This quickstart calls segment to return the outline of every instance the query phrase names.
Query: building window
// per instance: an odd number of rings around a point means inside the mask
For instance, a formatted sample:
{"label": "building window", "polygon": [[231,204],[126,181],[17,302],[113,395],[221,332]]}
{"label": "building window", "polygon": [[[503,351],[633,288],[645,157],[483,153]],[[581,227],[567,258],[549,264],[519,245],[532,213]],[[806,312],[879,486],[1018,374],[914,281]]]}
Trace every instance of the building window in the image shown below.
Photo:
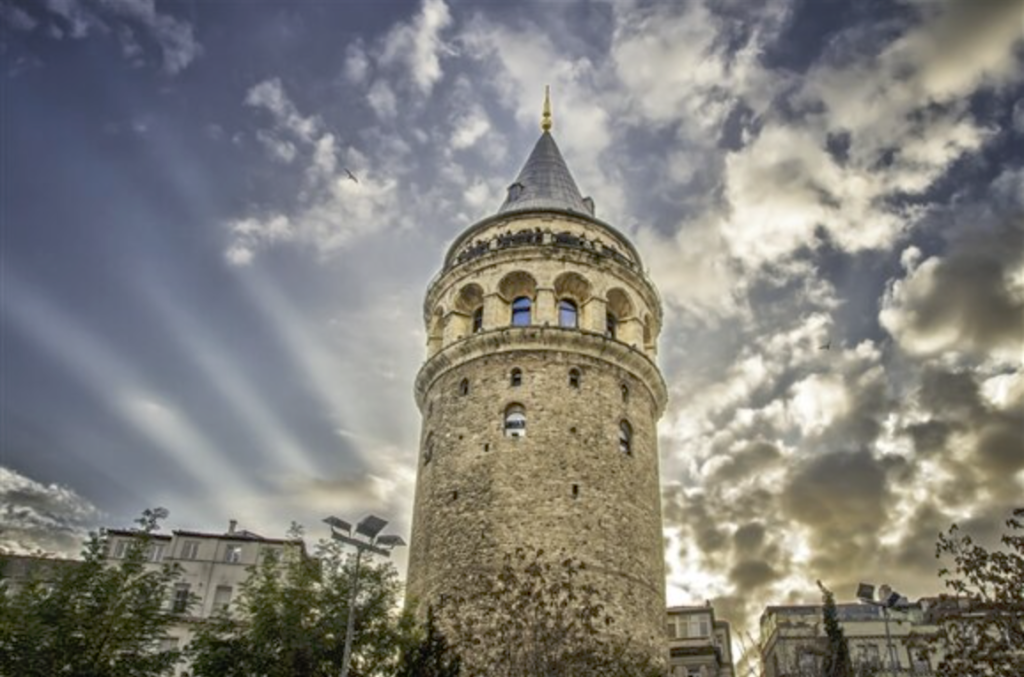
{"label": "building window", "polygon": [[511,324],[514,326],[528,326],[531,322],[531,307],[532,303],[530,298],[523,296],[515,299],[512,304],[512,309]]}
{"label": "building window", "polygon": [[619,448],[620,452],[627,455],[631,455],[632,451],[632,430],[629,422],[624,420],[620,422],[619,429]]}
{"label": "building window", "polygon": [[151,544],[146,548],[145,555],[145,560],[152,562],[158,562],[162,560],[164,548],[164,544]]}
{"label": "building window", "polygon": [[606,312],[606,320],[605,335],[611,338],[616,338],[617,334],[618,319],[615,314],[611,312]]}
{"label": "building window", "polygon": [[579,389],[580,385],[580,372],[577,368],[573,368],[569,370],[569,378],[568,382],[570,387]]}
{"label": "building window", "polygon": [[188,609],[190,598],[190,587],[188,583],[177,583],[173,592],[172,604],[171,613],[185,613]]}
{"label": "building window", "polygon": [[522,382],[522,371],[518,368],[514,368],[510,373],[510,386],[515,387],[521,386]]}
{"label": "building window", "polygon": [[433,448],[433,436],[430,432],[427,437],[426,442],[424,446],[423,457],[423,462],[424,466],[429,464],[432,460]]}
{"label": "building window", "polygon": [[873,644],[863,644],[858,647],[860,650],[860,661],[869,665],[876,666],[881,665],[881,654],[878,646]]}
{"label": "building window", "polygon": [[621,384],[620,389],[622,398],[622,402],[624,403],[628,402],[629,398],[629,387],[625,384]]}
{"label": "building window", "polygon": [[213,603],[213,612],[215,613],[227,610],[230,604],[233,590],[231,586],[222,586],[216,586]]}
{"label": "building window", "polygon": [[511,203],[517,201],[522,194],[524,189],[524,185],[517,182],[510,185],[507,192],[508,192],[507,201]]}
{"label": "building window", "polygon": [[464,396],[468,395],[470,387],[468,379],[464,379],[460,382],[459,391],[460,395]]}
{"label": "building window", "polygon": [[118,540],[114,542],[113,554],[113,558],[122,559],[126,557],[128,551],[129,541],[127,540]]}
{"label": "building window", "polygon": [[483,308],[479,307],[473,312],[472,319],[472,329],[473,333],[477,333],[483,330]]}
{"label": "building window", "polygon": [[230,563],[240,563],[241,559],[242,549],[242,545],[227,545],[225,552],[224,561]]}
{"label": "building window", "polygon": [[179,643],[179,638],[175,637],[163,637],[158,640],[158,652],[168,652],[177,650]]}
{"label": "building window", "polygon": [[517,404],[511,404],[506,409],[504,423],[505,435],[508,437],[521,437],[525,436],[526,430],[526,416],[524,406]]}
{"label": "building window", "polygon": [[568,299],[562,299],[559,305],[559,324],[561,327],[574,328],[578,327],[578,310],[575,302]]}
{"label": "building window", "polygon": [[191,540],[183,542],[180,558],[186,560],[194,560],[198,558],[199,541]]}

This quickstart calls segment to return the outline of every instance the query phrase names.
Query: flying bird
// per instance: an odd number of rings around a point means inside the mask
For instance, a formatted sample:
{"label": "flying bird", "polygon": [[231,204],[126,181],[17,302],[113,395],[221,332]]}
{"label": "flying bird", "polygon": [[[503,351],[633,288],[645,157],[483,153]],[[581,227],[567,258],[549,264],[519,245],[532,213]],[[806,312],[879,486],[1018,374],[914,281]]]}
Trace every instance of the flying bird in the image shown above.
{"label": "flying bird", "polygon": [[820,348],[818,349],[827,351],[831,349],[831,339],[830,339],[823,344],[818,347]]}
{"label": "flying bird", "polygon": [[356,176],[347,168],[345,168],[345,171],[349,179],[356,183],[360,183],[359,182]]}

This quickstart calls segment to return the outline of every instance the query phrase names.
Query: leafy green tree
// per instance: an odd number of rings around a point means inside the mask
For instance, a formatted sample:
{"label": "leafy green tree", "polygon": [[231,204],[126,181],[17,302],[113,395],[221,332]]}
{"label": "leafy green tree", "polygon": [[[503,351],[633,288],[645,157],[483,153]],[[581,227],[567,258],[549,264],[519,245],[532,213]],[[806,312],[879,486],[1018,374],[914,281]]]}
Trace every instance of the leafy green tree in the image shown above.
{"label": "leafy green tree", "polygon": [[952,558],[952,568],[942,568],[939,573],[954,596],[941,601],[937,608],[939,631],[932,643],[940,648],[944,656],[936,672],[942,677],[1019,677],[1024,674],[1024,531],[1024,508],[1017,508],[1006,522],[1009,531],[1001,537],[1003,549],[989,550],[977,544],[954,524],[946,534],[940,534],[936,548],[936,558]]}
{"label": "leafy green tree", "polygon": [[[349,595],[355,565],[354,556],[346,556],[335,542],[320,542],[314,558],[298,547],[283,550],[280,559],[268,558],[252,568],[231,611],[201,624],[189,649],[195,677],[334,677],[341,672]],[[412,622],[398,613],[399,582],[393,565],[367,563],[364,559],[360,566],[350,677],[394,674],[403,648],[412,642]]]}
{"label": "leafy green tree", "polygon": [[838,614],[833,593],[818,580],[817,584],[822,592],[823,605],[822,610],[823,622],[827,639],[827,644],[822,663],[822,677],[853,677],[854,673],[850,657],[848,643],[838,618]]}
{"label": "leafy green tree", "polygon": [[52,677],[56,675],[72,675],[76,677],[144,677],[169,674],[181,656],[181,651],[159,648],[175,618],[166,607],[171,591],[182,572],[177,565],[155,565],[147,563],[147,552],[159,522],[167,513],[164,509],[145,510],[139,522],[138,537],[131,542],[123,558],[115,564],[106,559],[108,540],[105,532],[93,533],[85,545],[80,564],[52,569],[53,577],[31,579],[8,595],[5,584],[0,592],[0,675],[7,677]]}
{"label": "leafy green tree", "polygon": [[502,569],[495,575],[478,575],[464,582],[465,594],[442,599],[439,609],[441,625],[447,629],[461,655],[463,672],[471,677],[533,677],[541,674],[547,677],[645,677],[664,674],[663,667],[651,653],[640,650],[627,639],[613,634],[610,627],[615,621],[605,610],[594,587],[579,581],[586,565],[572,559],[552,563],[544,559],[542,550],[530,555],[521,549],[506,557]]}

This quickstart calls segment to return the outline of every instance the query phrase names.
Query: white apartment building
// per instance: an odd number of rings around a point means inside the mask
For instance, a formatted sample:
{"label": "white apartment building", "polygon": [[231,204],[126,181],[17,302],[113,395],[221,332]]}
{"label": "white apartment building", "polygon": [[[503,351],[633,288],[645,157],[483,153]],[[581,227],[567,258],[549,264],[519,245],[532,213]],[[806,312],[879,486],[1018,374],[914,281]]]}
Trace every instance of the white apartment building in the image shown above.
{"label": "white apartment building", "polygon": [[728,622],[715,619],[714,609],[708,603],[702,606],[681,606],[669,607],[667,611],[667,632],[669,640],[669,676],[674,677],[734,677],[730,629]]}
{"label": "white apartment building", "polygon": [[[889,611],[888,636],[883,609],[869,604],[853,603],[837,604],[837,614],[847,640],[853,665],[871,667],[877,677],[932,675],[942,656],[925,644],[922,640],[935,634],[937,627],[929,622],[928,611],[933,599],[926,598]],[[760,619],[760,648],[763,677],[802,677],[820,674],[827,641],[820,605],[768,606]]]}
{"label": "white apartment building", "polygon": [[[169,534],[153,534],[147,557],[154,565],[176,562],[182,567],[183,573],[168,601],[171,611],[180,614],[180,621],[172,626],[164,648],[184,648],[191,641],[197,622],[210,617],[231,604],[243,582],[249,575],[248,569],[270,554],[280,556],[286,549],[295,548],[305,554],[305,543],[300,540],[266,538],[251,532],[238,529],[236,522],[232,520],[226,533],[215,533],[175,530]],[[134,530],[108,529],[108,559],[116,560],[124,557],[130,543],[140,535]],[[184,663],[175,673],[182,677],[188,674]],[[190,608],[186,607],[191,594],[199,598]]]}

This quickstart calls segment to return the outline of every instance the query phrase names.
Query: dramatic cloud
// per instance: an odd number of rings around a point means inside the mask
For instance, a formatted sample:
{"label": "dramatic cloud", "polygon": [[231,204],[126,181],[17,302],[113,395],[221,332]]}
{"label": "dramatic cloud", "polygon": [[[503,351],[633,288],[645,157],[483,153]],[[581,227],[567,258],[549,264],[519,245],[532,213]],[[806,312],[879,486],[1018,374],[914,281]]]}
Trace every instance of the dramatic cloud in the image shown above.
{"label": "dramatic cloud", "polygon": [[971,227],[953,230],[946,254],[925,258],[918,248],[911,246],[901,254],[906,276],[893,282],[885,296],[881,322],[907,352],[917,356],[932,356],[952,352],[963,352],[977,357],[1000,356],[1011,361],[1018,360],[1024,347],[1024,192],[1024,171],[1007,171],[996,179],[981,204],[965,204],[944,216],[951,221],[965,220]]}
{"label": "dramatic cloud", "polygon": [[38,551],[65,556],[77,556],[89,530],[97,527],[103,515],[94,505],[67,486],[40,483],[13,470],[0,466],[0,550],[18,554],[30,554]]}

